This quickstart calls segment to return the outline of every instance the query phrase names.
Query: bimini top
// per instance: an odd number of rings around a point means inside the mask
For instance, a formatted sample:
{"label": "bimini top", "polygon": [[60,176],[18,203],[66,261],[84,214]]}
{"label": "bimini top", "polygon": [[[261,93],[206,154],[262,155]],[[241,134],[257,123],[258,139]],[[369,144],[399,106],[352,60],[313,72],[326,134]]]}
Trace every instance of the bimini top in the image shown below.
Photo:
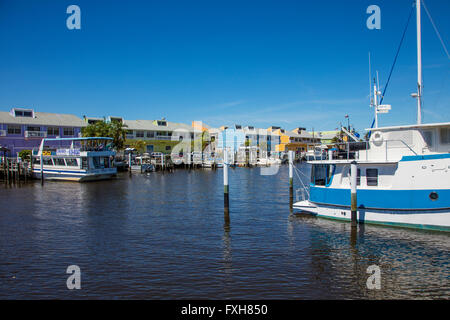
{"label": "bimini top", "polygon": [[81,137],[79,138],[45,138],[42,140],[49,141],[77,141],[94,140],[113,140],[113,138],[107,137]]}
{"label": "bimini top", "polygon": [[439,127],[443,127],[450,126],[450,122],[446,122],[444,123],[440,123],[420,124],[406,125],[396,126],[386,127],[372,128],[364,129],[367,131],[385,131],[390,130],[409,129],[415,129],[426,128]]}

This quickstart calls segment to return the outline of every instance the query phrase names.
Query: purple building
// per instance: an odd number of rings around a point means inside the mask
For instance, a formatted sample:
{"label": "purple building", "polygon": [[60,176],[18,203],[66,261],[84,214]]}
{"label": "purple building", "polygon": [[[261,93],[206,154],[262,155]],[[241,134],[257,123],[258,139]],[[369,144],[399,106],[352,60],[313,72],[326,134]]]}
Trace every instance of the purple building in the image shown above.
{"label": "purple building", "polygon": [[21,108],[14,108],[9,112],[0,111],[0,146],[5,147],[11,150],[11,156],[15,156],[22,150],[31,150],[34,148],[38,148],[43,138],[68,138],[81,136],[81,128],[87,126],[86,122],[74,115],[39,112],[35,112],[33,109]]}

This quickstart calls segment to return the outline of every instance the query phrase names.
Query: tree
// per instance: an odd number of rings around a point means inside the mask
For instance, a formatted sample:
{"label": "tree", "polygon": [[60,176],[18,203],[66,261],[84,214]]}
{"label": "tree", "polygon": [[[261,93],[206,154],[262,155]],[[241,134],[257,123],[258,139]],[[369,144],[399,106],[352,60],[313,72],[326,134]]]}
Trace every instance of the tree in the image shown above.
{"label": "tree", "polygon": [[118,121],[114,121],[110,123],[103,121],[97,121],[96,123],[90,124],[86,127],[82,128],[82,137],[108,137],[113,138],[113,145],[116,150],[120,150],[123,149],[126,136],[126,132],[124,128],[125,127],[122,123]]}
{"label": "tree", "polygon": [[112,121],[110,124],[110,137],[112,137],[114,146],[117,150],[119,150],[123,149],[125,140],[126,140],[126,130],[123,128],[126,127],[122,122],[116,121]]}
{"label": "tree", "polygon": [[29,161],[31,158],[32,151],[30,150],[23,150],[19,152],[19,157],[24,161]]}

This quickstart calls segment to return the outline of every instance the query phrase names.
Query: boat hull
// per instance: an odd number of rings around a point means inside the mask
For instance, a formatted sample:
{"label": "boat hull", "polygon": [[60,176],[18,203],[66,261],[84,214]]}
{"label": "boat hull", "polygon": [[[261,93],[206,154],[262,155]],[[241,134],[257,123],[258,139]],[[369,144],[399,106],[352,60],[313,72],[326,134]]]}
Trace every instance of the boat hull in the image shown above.
{"label": "boat hull", "polygon": [[[380,209],[358,208],[357,217],[359,223],[379,224],[379,225],[403,227],[418,229],[435,230],[450,232],[450,208],[435,209],[415,210],[387,209]],[[351,221],[351,211],[349,206],[341,206],[313,203],[308,200],[304,200],[293,204],[293,208],[298,212],[304,212],[321,217],[326,218],[345,221]]]}
{"label": "boat hull", "polygon": [[[44,169],[44,179],[54,181],[65,181],[84,182],[104,180],[112,179],[111,178],[116,175],[117,171],[115,170],[111,170],[104,172],[87,173],[67,172],[62,171],[56,172],[52,171],[48,171]],[[33,177],[37,179],[41,179],[41,174],[40,170],[38,170],[33,172]]]}

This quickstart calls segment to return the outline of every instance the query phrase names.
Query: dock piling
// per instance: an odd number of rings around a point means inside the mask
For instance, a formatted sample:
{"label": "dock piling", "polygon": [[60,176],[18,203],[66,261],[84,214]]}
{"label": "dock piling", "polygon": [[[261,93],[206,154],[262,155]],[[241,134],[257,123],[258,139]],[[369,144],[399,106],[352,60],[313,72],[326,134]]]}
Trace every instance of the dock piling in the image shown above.
{"label": "dock piling", "polygon": [[357,224],[357,165],[356,161],[352,161],[351,164],[351,226],[356,228]]}
{"label": "dock piling", "polygon": [[229,192],[228,173],[228,153],[226,149],[224,150],[223,163],[223,168],[224,188],[224,206],[227,211],[229,207]]}
{"label": "dock piling", "polygon": [[292,208],[293,202],[293,170],[294,152],[291,150],[288,151],[289,170],[289,182],[290,200],[290,205]]}

